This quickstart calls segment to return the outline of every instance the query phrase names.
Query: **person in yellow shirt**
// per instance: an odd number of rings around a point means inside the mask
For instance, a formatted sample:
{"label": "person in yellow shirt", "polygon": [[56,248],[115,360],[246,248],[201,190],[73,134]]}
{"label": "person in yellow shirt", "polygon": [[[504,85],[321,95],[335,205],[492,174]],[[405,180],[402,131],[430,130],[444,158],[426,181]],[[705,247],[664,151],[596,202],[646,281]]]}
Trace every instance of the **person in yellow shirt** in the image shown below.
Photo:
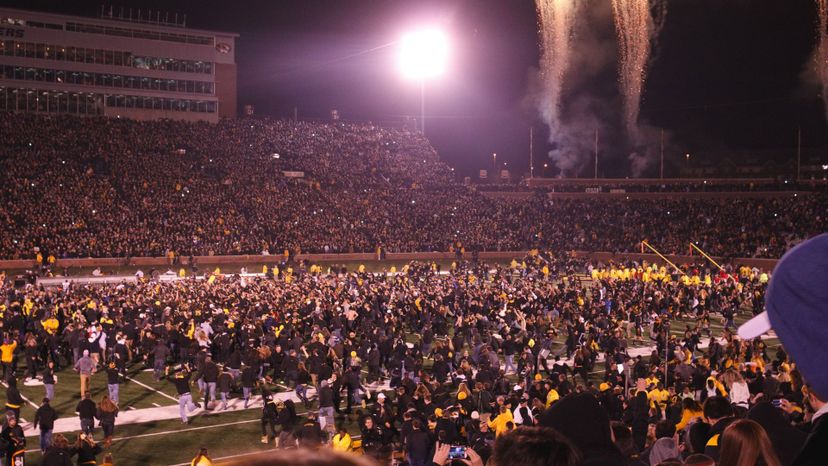
{"label": "person in yellow shirt", "polygon": [[676,431],[680,431],[686,428],[691,422],[695,422],[697,420],[703,419],[704,414],[701,406],[697,401],[692,398],[684,398],[682,401],[682,416],[680,421],[676,426]]}
{"label": "person in yellow shirt", "polygon": [[670,395],[668,390],[664,389],[663,384],[659,382],[655,389],[651,390],[648,394],[648,398],[650,401],[652,407],[658,407],[663,413],[666,408],[667,402]]}
{"label": "person in yellow shirt", "polygon": [[191,466],[212,466],[212,462],[208,455],[208,451],[206,447],[201,447],[199,452],[196,456],[191,462]]}
{"label": "person in yellow shirt", "polygon": [[17,347],[17,342],[7,338],[1,346],[0,344],[0,363],[2,363],[3,371],[3,380],[7,380],[8,375],[12,374],[12,370],[13,354]]}
{"label": "person in yellow shirt", "polygon": [[496,417],[492,419],[488,422],[489,428],[494,429],[496,437],[500,435],[509,431],[508,423],[513,422],[513,417],[512,412],[504,405],[500,407],[500,413]]}

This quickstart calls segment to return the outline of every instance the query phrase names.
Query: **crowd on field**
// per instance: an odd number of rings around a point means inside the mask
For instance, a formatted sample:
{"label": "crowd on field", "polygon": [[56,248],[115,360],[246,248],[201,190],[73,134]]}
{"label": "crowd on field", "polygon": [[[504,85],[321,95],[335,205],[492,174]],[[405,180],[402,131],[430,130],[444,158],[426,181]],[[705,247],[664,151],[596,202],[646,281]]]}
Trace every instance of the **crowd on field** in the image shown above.
{"label": "crowd on field", "polygon": [[[157,381],[166,380],[178,395],[182,423],[190,423],[196,406],[221,411],[237,396],[246,406],[261,397],[262,441],[283,448],[317,448],[324,444],[341,451],[359,450],[380,462],[403,457],[411,466],[447,462],[447,444],[463,448],[468,459],[485,463],[506,440],[542,435],[571,449],[575,464],[628,465],[680,464],[694,454],[724,464],[729,453],[720,440],[731,424],[753,429],[752,419],[772,438],[775,464],[789,464],[805,437],[795,426],[807,423],[811,408],[802,395],[802,376],[781,347],[768,348],[762,339],[747,341],[734,336],[736,317],[761,312],[769,274],[744,266],[718,271],[702,264],[673,269],[645,263],[590,263],[563,255],[535,251],[505,266],[459,261],[442,271],[436,264],[414,263],[377,273],[324,268],[315,264],[278,261],[257,277],[214,274],[206,280],[152,281],[95,286],[67,283],[57,289],[4,285],[0,296],[3,324],[2,364],[7,385],[7,410],[21,402],[16,379],[42,380],[48,398],[54,395],[55,374],[73,368],[81,373],[79,416],[84,439],[72,448],[50,441],[53,419],[46,401],[38,411],[43,449],[48,454],[77,454],[87,444],[94,459],[111,441],[123,378],[132,366],[152,368]],[[89,398],[90,378],[97,370],[107,372],[107,396],[98,404]],[[107,418],[103,444],[94,443],[96,419]],[[359,423],[359,438],[347,429],[349,421]],[[10,442],[9,455],[23,447]]]}

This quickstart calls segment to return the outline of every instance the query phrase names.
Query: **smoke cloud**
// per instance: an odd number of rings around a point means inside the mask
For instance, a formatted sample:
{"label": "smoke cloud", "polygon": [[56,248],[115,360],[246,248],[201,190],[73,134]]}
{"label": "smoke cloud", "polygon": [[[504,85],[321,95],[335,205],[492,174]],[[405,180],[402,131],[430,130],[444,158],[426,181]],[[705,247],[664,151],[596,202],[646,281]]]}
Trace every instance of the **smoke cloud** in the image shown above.
{"label": "smoke cloud", "polygon": [[[636,176],[650,175],[659,155],[661,131],[643,122],[638,122],[638,104],[641,89],[636,93],[634,110],[631,118],[630,99],[624,99],[623,86],[624,79],[619,78],[617,69],[621,55],[616,34],[614,9],[611,2],[578,2],[578,8],[571,11],[569,2],[558,0],[537,0],[541,31],[542,66],[530,76],[529,97],[535,104],[542,119],[549,127],[549,157],[564,177],[591,174],[594,167],[595,133],[599,135],[599,168],[615,161],[629,166],[629,175]],[[660,0],[654,0],[653,18],[648,24],[646,37],[655,37],[662,28],[665,10]],[[566,8],[567,16],[556,15],[557,22],[544,21],[542,5],[546,8]],[[565,56],[564,72],[556,82],[548,79],[561,71],[562,63],[550,72],[548,60],[561,55]],[[570,34],[567,41],[561,41],[560,28],[557,32],[543,29],[550,23],[553,27],[566,27]],[[549,44],[566,45],[566,51],[555,50],[549,55]],[[648,57],[651,43],[647,42]],[[644,85],[642,76],[639,85]]]}

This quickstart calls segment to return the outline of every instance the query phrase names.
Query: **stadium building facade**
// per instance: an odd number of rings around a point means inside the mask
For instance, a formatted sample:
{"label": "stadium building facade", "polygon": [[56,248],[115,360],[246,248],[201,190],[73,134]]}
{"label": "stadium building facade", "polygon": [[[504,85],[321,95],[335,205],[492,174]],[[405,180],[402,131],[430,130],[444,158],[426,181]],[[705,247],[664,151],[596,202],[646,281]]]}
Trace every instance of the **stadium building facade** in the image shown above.
{"label": "stadium building facade", "polygon": [[235,117],[237,104],[235,49],[237,34],[185,28],[183,22],[161,21],[161,13],[152,19],[124,19],[110,15],[91,18],[0,8],[0,111],[10,111],[115,116],[122,116],[137,119],[173,119],[218,121],[219,117]]}

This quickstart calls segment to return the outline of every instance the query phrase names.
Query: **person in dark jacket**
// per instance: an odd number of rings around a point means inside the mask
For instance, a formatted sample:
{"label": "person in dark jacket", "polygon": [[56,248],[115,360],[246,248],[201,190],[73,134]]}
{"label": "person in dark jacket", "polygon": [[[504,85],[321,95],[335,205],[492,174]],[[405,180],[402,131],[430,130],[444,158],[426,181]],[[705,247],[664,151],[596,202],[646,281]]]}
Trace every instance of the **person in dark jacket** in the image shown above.
{"label": "person in dark jacket", "polygon": [[153,349],[153,368],[154,378],[156,382],[160,381],[165,371],[166,361],[170,354],[170,349],[162,339],[159,339]]}
{"label": "person in dark jacket", "polygon": [[[265,444],[269,443],[272,438],[276,438],[277,434],[276,429],[276,425],[278,417],[278,413],[277,402],[272,397],[270,393],[263,393],[262,397],[263,399],[263,404],[261,420],[261,427],[262,433],[261,442]],[[268,436],[267,428],[268,424],[270,428],[270,436]]]}
{"label": "person in dark jacket", "polygon": [[91,394],[87,391],[82,399],[76,407],[80,421],[81,431],[87,435],[91,435],[94,428],[94,421],[97,414],[97,408],[95,404],[91,399]]}
{"label": "person in dark jacket", "polygon": [[55,434],[51,445],[47,449],[42,458],[40,464],[42,466],[73,466],[71,459],[72,455],[68,441],[62,434]]}
{"label": "person in dark jacket", "polygon": [[828,451],[828,402],[824,401],[821,396],[816,394],[813,389],[806,385],[804,389],[807,393],[807,398],[810,405],[815,411],[811,421],[810,432],[794,463],[794,466],[815,466],[825,463],[826,455],[826,451]]}
{"label": "person in dark jacket", "polygon": [[48,398],[44,398],[41,405],[36,412],[33,422],[33,428],[35,429],[40,425],[40,448],[42,453],[45,453],[47,449],[52,442],[52,431],[54,427],[54,423],[58,416],[56,410],[50,405],[50,401]]}
{"label": "person in dark jacket", "polygon": [[319,408],[319,412],[318,414],[320,426],[323,430],[328,426],[333,427],[334,411],[334,396],[333,391],[326,380],[321,380],[318,392]]}
{"label": "person in dark jacket", "polygon": [[708,440],[703,453],[718,462],[719,455],[721,436],[725,428],[735,420],[733,408],[728,399],[719,396],[707,397],[703,406],[705,420],[711,427]]}
{"label": "person in dark jacket", "polygon": [[762,426],[765,430],[777,455],[784,466],[792,466],[797,454],[805,443],[807,437],[806,433],[795,428],[786,420],[781,411],[768,402],[763,402],[757,404],[748,411],[747,418],[755,421]]}
{"label": "person in dark jacket", "polygon": [[315,449],[319,447],[323,442],[324,437],[320,425],[313,414],[309,414],[298,432],[299,446],[306,448]]}
{"label": "person in dark jacket", "polygon": [[247,365],[242,369],[241,376],[241,382],[244,401],[244,409],[248,407],[250,399],[256,384],[257,378],[256,370],[253,366]]}
{"label": "person in dark jacket", "polygon": [[361,425],[362,445],[363,450],[366,455],[380,462],[386,461],[390,452],[389,447],[390,440],[382,426],[375,425],[373,418],[367,415],[363,420]]}
{"label": "person in dark jacket", "polygon": [[216,401],[216,389],[219,372],[219,368],[212,360],[211,356],[207,355],[200,371],[200,377],[196,377],[196,379],[203,378],[205,388],[203,393],[204,399],[204,410],[212,410],[210,403]]}
{"label": "person in dark jacket", "polygon": [[17,387],[17,380],[13,377],[9,377],[7,381],[6,397],[5,410],[8,411],[12,411],[17,419],[19,419],[20,413],[20,409],[23,405],[24,401]]}
{"label": "person in dark jacket", "polygon": [[104,447],[108,448],[111,443],[114,432],[115,420],[118,414],[118,407],[109,399],[107,395],[104,395],[98,407],[96,416],[99,420],[104,434]]}
{"label": "person in dark jacket", "polygon": [[[583,466],[626,466],[628,461],[612,442],[610,423],[608,415],[591,393],[580,393],[565,397],[555,403],[540,416],[539,425],[552,428],[563,434],[567,438],[583,453]],[[494,449],[497,455],[497,443]]]}
{"label": "person in dark jacket", "polygon": [[217,389],[220,395],[221,401],[222,401],[221,410],[226,410],[228,406],[227,404],[233,382],[233,378],[227,367],[223,367],[222,370],[217,379]]}
{"label": "person in dark jacket", "polygon": [[418,419],[414,419],[411,424],[412,430],[406,437],[404,448],[406,456],[410,466],[426,466],[432,455],[433,445],[433,441],[430,435],[423,427],[422,422]]}
{"label": "person in dark jacket", "polygon": [[115,405],[119,404],[119,388],[121,380],[121,372],[114,361],[113,361],[108,364],[106,371],[107,375],[107,383],[109,398]]}
{"label": "person in dark jacket", "polygon": [[173,379],[179,399],[179,413],[183,424],[189,424],[188,412],[191,412],[200,407],[199,403],[193,403],[191,391],[191,374],[187,365],[186,364],[180,369],[182,370],[176,372]]}
{"label": "person in dark jacket", "polygon": [[55,372],[55,361],[49,360],[44,369],[42,379],[46,393],[45,397],[50,400],[54,400],[54,387],[56,383]]}
{"label": "person in dark jacket", "polygon": [[77,466],[93,466],[97,464],[96,456],[101,453],[102,447],[89,435],[82,433],[80,433],[75,444],[71,450],[73,456],[77,454]]}
{"label": "person in dark jacket", "polygon": [[[18,464],[25,464],[25,448],[26,442],[25,435],[21,426],[19,425],[17,417],[10,414],[7,417],[7,421],[0,432],[0,438],[5,443],[6,449],[6,466],[18,466]],[[20,459],[23,463],[17,463]]]}

